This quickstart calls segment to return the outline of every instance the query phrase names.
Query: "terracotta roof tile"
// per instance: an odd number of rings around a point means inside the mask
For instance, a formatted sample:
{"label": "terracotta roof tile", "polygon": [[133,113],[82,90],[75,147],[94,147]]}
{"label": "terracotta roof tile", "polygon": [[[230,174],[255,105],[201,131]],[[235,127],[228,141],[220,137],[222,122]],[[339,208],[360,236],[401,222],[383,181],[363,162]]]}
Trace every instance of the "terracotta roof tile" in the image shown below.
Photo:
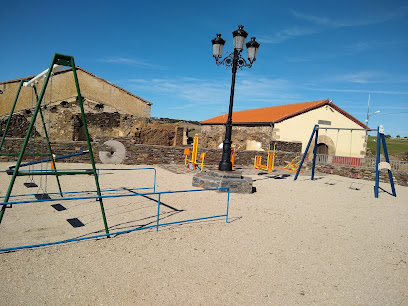
{"label": "terracotta roof tile", "polygon": [[[233,112],[232,119],[233,124],[260,124],[277,123],[298,115],[325,105],[329,105],[348,118],[364,128],[366,128],[364,124],[354,117],[331,102],[327,99],[324,100],[284,105],[255,109]],[[204,125],[215,124],[221,124],[226,123],[229,114],[225,114],[200,122]]]}

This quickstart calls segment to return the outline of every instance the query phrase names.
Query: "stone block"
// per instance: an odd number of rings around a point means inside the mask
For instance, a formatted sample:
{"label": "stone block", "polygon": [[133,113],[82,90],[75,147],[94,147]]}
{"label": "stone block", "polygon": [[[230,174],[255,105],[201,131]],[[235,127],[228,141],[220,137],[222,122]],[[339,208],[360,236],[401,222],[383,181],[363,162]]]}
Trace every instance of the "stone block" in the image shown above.
{"label": "stone block", "polygon": [[[196,174],[193,178],[192,183],[192,187],[209,188],[229,188],[230,193],[244,193],[249,194],[253,193],[253,181],[251,178],[242,176],[242,172],[238,171],[210,171]],[[226,192],[226,190],[220,190],[220,192]]]}

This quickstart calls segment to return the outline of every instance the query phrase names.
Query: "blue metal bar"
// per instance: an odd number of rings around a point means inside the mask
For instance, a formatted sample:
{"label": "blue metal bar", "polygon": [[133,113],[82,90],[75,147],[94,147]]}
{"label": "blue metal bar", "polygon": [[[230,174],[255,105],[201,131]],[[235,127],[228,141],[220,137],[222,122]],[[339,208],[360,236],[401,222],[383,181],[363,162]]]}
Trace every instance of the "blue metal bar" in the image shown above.
{"label": "blue metal bar", "polygon": [[155,195],[162,194],[185,193],[189,192],[208,191],[224,190],[228,190],[229,189],[224,187],[222,188],[214,188],[194,190],[194,189],[190,190],[172,191],[155,192],[145,193],[135,193],[119,195],[108,195],[94,196],[76,197],[48,199],[38,200],[17,201],[0,203],[0,205],[19,204],[20,204],[43,202],[67,201],[72,200],[91,199],[108,198],[116,198],[125,197],[140,196]]}
{"label": "blue metal bar", "polygon": [[223,215],[219,215],[204,217],[191,219],[187,220],[177,221],[165,223],[161,223],[160,226],[162,226],[176,224],[191,222],[196,221],[208,219],[218,218],[220,217],[224,217],[226,216],[224,213]]}
{"label": "blue metal bar", "polygon": [[379,126],[377,129],[377,143],[376,162],[376,168],[375,185],[375,189],[374,187],[375,194],[375,198],[378,198],[379,180],[379,172],[380,154],[380,144],[381,140]]}
{"label": "blue metal bar", "polygon": [[228,188],[227,202],[226,217],[226,223],[228,223],[229,208],[230,192],[228,187],[227,190]]}
{"label": "blue metal bar", "polygon": [[[381,141],[383,146],[383,151],[386,162],[390,163],[387,147],[386,146],[385,137],[383,133],[380,133],[380,127],[378,127],[377,134],[377,145],[376,164],[376,168],[375,185],[374,190],[375,194],[375,198],[378,198],[379,194],[379,169],[380,157]],[[392,174],[392,171],[387,169],[388,173],[393,196],[396,197],[396,193]]]}
{"label": "blue metal bar", "polygon": [[[157,191],[156,190],[156,182],[157,172],[155,168],[151,167],[147,167],[143,168],[100,168],[96,170],[101,171],[124,171],[145,170],[153,170],[154,172],[154,183],[153,187],[133,188],[126,188],[126,187],[118,189],[110,189],[100,190],[103,191],[109,191],[130,190],[138,190],[153,189],[153,192]],[[86,191],[74,191],[62,192],[62,194],[70,194],[87,193],[98,192],[93,190],[88,190]],[[32,196],[36,194],[21,194],[19,195],[10,195],[10,197],[17,197]],[[89,171],[93,169],[80,168],[78,169],[69,169],[67,170],[78,171]],[[51,171],[53,170],[48,170],[45,169],[41,170],[37,170],[40,172]],[[61,194],[59,193],[48,193],[49,195],[56,194]],[[4,171],[0,171],[0,173],[9,171],[10,170],[6,170]],[[19,171],[21,172],[25,172],[30,170],[22,170],[24,171]],[[0,198],[4,198],[4,196],[0,196]]]}
{"label": "blue metal bar", "polygon": [[319,128],[319,125],[315,125],[314,127],[310,138],[304,153],[303,155],[297,171],[295,175],[294,180],[297,180],[297,178],[300,172],[305,158],[307,154],[311,143],[313,139],[313,137],[315,133]]}
{"label": "blue metal bar", "polygon": [[153,191],[156,192],[156,169],[152,168],[154,169],[154,178]]}
{"label": "blue metal bar", "polygon": [[313,156],[312,167],[311,180],[314,180],[315,167],[316,161],[316,157],[318,141],[318,135],[319,129],[316,129],[315,136],[315,145],[313,151]]}
{"label": "blue metal bar", "polygon": [[155,226],[146,226],[144,227],[136,228],[129,230],[111,233],[109,234],[103,234],[86,237],[77,238],[65,240],[54,242],[40,244],[28,245],[16,247],[0,249],[0,252],[5,252],[17,250],[22,249],[34,248],[37,247],[48,246],[67,243],[72,242],[76,242],[95,238],[99,238],[114,235],[118,235],[126,233],[129,233],[134,231],[146,229],[154,227]]}
{"label": "blue metal bar", "polygon": [[[383,150],[386,162],[390,164],[389,155],[388,157],[388,152],[386,144],[386,142],[384,134],[381,134],[382,142],[383,146]],[[396,197],[396,193],[393,179],[392,172],[391,170],[387,169],[389,175],[389,179],[392,190],[392,193],[394,197]]]}
{"label": "blue metal bar", "polygon": [[[48,162],[52,161],[54,159],[50,158],[48,159],[41,160],[37,161],[34,161],[22,164],[20,164],[20,167],[28,166],[41,163]],[[55,160],[57,160],[72,157],[82,155],[89,153],[88,151],[85,151],[77,153],[56,157]],[[11,166],[10,168],[9,166],[9,170],[11,170],[15,168],[15,166]]]}
{"label": "blue metal bar", "polygon": [[[123,168],[125,169],[117,168],[100,168],[96,170],[115,171],[127,170],[125,171],[133,170],[150,170],[148,169],[154,170],[155,173],[157,169],[153,168]],[[93,171],[93,169],[87,168],[76,168],[74,169],[62,169],[60,170],[80,171],[84,170],[85,171]],[[44,169],[42,170],[35,170],[35,171],[40,172],[53,171],[49,169],[48,170]],[[21,172],[27,172],[30,170],[21,170],[23,171],[18,171]],[[8,170],[2,170],[1,172],[8,172]]]}
{"label": "blue metal bar", "polygon": [[156,231],[157,233],[159,226],[159,221],[160,217],[159,219],[160,213],[160,202],[161,196],[159,193],[158,198],[157,213]]}
{"label": "blue metal bar", "polygon": [[[65,240],[54,242],[39,244],[21,246],[8,248],[0,249],[0,252],[5,252],[23,249],[26,249],[54,245],[63,244],[71,242],[77,242],[85,240],[94,239],[103,237],[123,234],[146,229],[152,228],[158,225],[149,225],[143,227],[135,228],[128,230],[116,232],[112,232],[108,234],[103,234],[86,237],[77,238]],[[167,223],[163,223],[158,226],[165,226],[169,225],[176,224],[191,222],[208,219],[216,218],[220,217],[224,217],[226,215],[216,215],[218,216],[213,216],[193,219],[178,221]]]}
{"label": "blue metal bar", "polygon": [[[86,175],[94,174],[93,170],[81,171],[74,171],[68,170],[70,171],[59,170],[43,171],[39,171],[33,170],[35,171],[17,171],[16,176],[28,176],[39,175],[37,176],[46,175],[71,175],[88,174]],[[13,170],[6,170],[6,173],[14,174]]]}
{"label": "blue metal bar", "polygon": [[[134,190],[140,190],[153,189],[152,187],[138,188],[133,188],[123,187],[125,188],[109,189],[105,189],[100,191],[103,192],[120,191],[125,190],[129,191]],[[98,191],[94,190],[89,190],[87,191],[73,191],[63,192],[63,194],[71,194],[90,193],[95,193]],[[33,196],[37,194],[21,194],[19,195],[11,195],[10,198],[13,197],[20,197]],[[60,194],[59,192],[55,192],[51,193],[47,192],[47,194],[51,195]],[[0,198],[4,198],[4,196],[0,196]]]}
{"label": "blue metal bar", "polygon": [[[145,195],[151,195],[156,194],[159,196],[158,203],[158,209],[157,220],[156,225],[149,225],[141,227],[123,231],[114,232],[103,234],[86,237],[64,240],[54,242],[38,244],[29,245],[7,248],[0,249],[0,252],[5,252],[23,249],[33,248],[37,247],[48,246],[73,242],[110,236],[133,232],[134,231],[146,229],[156,227],[156,231],[158,231],[158,227],[167,225],[178,224],[216,218],[221,217],[226,217],[226,220],[228,220],[229,194],[229,188],[209,188],[207,189],[191,190],[169,191],[161,192],[157,193],[137,194],[126,195],[128,196]],[[161,194],[185,193],[190,192],[212,191],[216,190],[227,190],[228,194],[227,199],[227,213],[222,215],[218,215],[198,218],[178,221],[159,224],[159,220],[160,198]],[[88,198],[99,198],[116,197],[114,196],[98,196],[94,197],[85,197]],[[46,202],[51,200],[39,200],[33,202]],[[63,198],[63,200],[69,200],[69,198]],[[81,199],[79,198],[73,198],[76,199]]]}

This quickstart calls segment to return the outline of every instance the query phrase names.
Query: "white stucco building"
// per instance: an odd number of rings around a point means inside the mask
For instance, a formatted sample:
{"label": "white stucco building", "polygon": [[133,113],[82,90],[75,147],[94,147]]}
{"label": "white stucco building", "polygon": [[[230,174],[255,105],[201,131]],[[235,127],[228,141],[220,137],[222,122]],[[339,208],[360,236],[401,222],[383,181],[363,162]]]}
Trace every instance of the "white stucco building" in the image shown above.
{"label": "white stucco building", "polygon": [[[271,133],[271,138],[275,140],[302,143],[302,151],[304,151],[310,138],[313,128],[317,123],[320,127],[318,141],[318,154],[324,154],[349,157],[364,157],[366,149],[366,136],[365,125],[357,119],[327,99],[317,101],[292,104],[233,112],[232,120],[234,128],[238,127],[247,129],[254,133],[261,131],[265,133]],[[223,128],[227,120],[227,114],[216,117],[201,122],[202,132],[207,132],[218,131]],[[309,149],[309,153],[313,151],[314,141]],[[325,130],[324,127],[331,128],[338,128],[335,130]]]}

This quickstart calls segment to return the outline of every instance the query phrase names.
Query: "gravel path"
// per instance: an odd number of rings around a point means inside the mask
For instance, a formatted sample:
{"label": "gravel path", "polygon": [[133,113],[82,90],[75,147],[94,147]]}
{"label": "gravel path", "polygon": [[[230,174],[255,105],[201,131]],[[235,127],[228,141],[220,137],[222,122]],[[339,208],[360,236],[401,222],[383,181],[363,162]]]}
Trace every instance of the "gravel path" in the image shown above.
{"label": "gravel path", "polygon": [[[259,175],[255,170],[244,170],[255,180],[256,194],[231,194],[228,224],[224,217],[161,227],[158,232],[153,228],[105,238],[94,239],[53,246],[0,253],[2,263],[0,277],[1,286],[0,305],[262,305],[327,304],[346,305],[408,305],[408,187],[396,186],[397,198],[381,191],[378,199],[374,198],[373,182],[345,178],[331,175],[319,176],[312,182],[306,175],[293,182],[293,174],[288,172]],[[74,201],[58,201],[51,203],[17,204],[6,210],[1,226],[0,248],[56,241],[105,233],[99,203],[94,198]],[[184,194],[165,194],[161,199],[161,222],[171,222],[226,213],[226,194],[207,191]],[[108,199],[104,200],[107,219],[111,232],[155,224],[157,211],[157,195]],[[151,187],[153,180],[153,170],[138,171],[101,171],[100,180],[102,189],[125,187]],[[191,189],[193,173],[173,165],[169,167],[157,167],[157,191],[182,190]],[[94,190],[94,180],[90,175],[60,177],[63,191]],[[22,185],[28,178],[19,178],[12,194],[44,192],[33,188],[27,189]],[[11,176],[0,174],[0,195],[5,194]],[[46,193],[57,192],[55,177],[48,177]],[[60,164],[58,168],[88,168],[87,164]],[[74,227],[66,220],[77,218],[84,226]],[[65,210],[56,211],[52,204],[60,204]],[[383,183],[382,187],[389,192],[390,186]],[[9,164],[0,163],[1,170]],[[131,168],[123,165],[118,168]]]}

